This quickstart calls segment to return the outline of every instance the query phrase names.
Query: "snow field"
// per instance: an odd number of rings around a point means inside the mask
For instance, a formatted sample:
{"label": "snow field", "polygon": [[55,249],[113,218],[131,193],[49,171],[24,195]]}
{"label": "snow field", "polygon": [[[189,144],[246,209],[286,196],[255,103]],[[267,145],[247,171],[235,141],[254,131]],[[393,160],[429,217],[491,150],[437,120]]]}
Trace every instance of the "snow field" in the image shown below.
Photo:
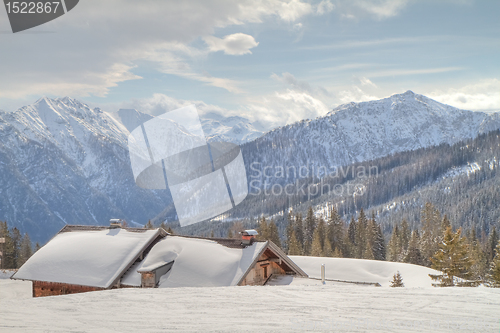
{"label": "snow field", "polygon": [[341,283],[322,285],[315,280],[295,279],[313,281],[313,285],[293,285],[286,286],[132,289],[120,289],[52,297],[34,298],[21,298],[30,292],[30,282],[0,280],[0,332],[174,332],[300,332],[304,331],[329,332],[479,332],[483,333],[498,332],[500,328],[500,290],[485,288],[384,288]]}
{"label": "snow field", "polygon": [[312,278],[321,278],[320,273],[321,265],[325,263],[325,271],[326,279],[345,281],[372,283],[378,283],[383,287],[389,287],[394,274],[399,271],[402,276],[405,287],[417,287],[419,288],[432,287],[432,281],[428,274],[440,274],[436,270],[421,266],[411,264],[383,261],[343,258],[310,257],[304,256],[289,256],[293,261]]}

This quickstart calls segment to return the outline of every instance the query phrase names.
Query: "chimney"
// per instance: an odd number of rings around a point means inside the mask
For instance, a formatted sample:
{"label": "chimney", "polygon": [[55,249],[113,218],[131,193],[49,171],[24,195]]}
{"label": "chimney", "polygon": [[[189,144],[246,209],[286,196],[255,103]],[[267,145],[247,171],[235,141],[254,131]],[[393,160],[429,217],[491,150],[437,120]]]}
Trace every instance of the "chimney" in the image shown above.
{"label": "chimney", "polygon": [[239,233],[242,235],[242,244],[247,245],[251,245],[253,242],[258,233],[256,230],[252,229],[248,230],[245,230]]}
{"label": "chimney", "polygon": [[124,223],[125,221],[121,219],[111,219],[109,220],[110,224],[110,229],[120,228],[124,227]]}

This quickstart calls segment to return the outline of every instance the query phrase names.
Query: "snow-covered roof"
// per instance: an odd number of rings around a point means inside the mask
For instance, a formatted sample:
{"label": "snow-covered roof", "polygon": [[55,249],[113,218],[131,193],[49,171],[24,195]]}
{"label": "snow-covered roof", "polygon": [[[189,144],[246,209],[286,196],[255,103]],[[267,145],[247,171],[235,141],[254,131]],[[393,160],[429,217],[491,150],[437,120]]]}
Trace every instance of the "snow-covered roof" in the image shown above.
{"label": "snow-covered roof", "polygon": [[136,271],[141,267],[141,266],[143,262],[141,261],[142,262],[137,262],[132,265],[123,276],[120,282],[123,285],[136,287],[140,287],[141,285],[141,274]]}
{"label": "snow-covered roof", "polygon": [[160,234],[160,230],[129,231],[121,228],[111,229],[105,228],[100,230],[61,232],[32,256],[18,271],[12,278],[16,279],[54,282],[108,288],[113,284],[136,259],[145,248]]}
{"label": "snow-covered roof", "polygon": [[[168,236],[153,247],[137,271],[150,271],[169,262],[174,261],[172,269],[160,278],[159,287],[194,287],[227,286],[237,285],[248,269],[264,250],[269,242],[255,242],[251,245],[243,248],[230,248],[212,240],[174,236]],[[134,279],[129,276],[130,281]]]}

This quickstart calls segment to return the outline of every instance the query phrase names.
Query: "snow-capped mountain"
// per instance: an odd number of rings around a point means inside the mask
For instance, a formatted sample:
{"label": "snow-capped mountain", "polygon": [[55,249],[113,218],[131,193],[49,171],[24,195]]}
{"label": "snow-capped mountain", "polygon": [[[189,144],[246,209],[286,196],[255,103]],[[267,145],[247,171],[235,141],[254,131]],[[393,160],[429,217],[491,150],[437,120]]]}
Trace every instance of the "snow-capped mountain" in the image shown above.
{"label": "snow-capped mountain", "polygon": [[[246,163],[249,181],[254,180],[256,185],[262,185],[267,178],[268,187],[274,183],[285,183],[295,180],[302,166],[302,176],[324,174],[325,167],[329,174],[331,168],[369,160],[399,152],[446,143],[452,143],[500,128],[500,113],[489,114],[462,110],[442,104],[424,96],[408,91],[404,93],[374,101],[341,105],[325,116],[312,120],[306,120],[270,131],[261,137],[242,146],[243,155]],[[272,177],[263,177],[263,170],[267,167],[266,174]]]}
{"label": "snow-capped mountain", "polygon": [[134,109],[121,109],[117,112],[109,113],[109,115],[119,122],[130,132],[143,123],[153,118],[153,116],[145,113],[140,112]]}
{"label": "snow-capped mountain", "polygon": [[[128,132],[152,117],[134,110],[121,110],[111,116],[97,108],[93,109],[78,101],[67,97],[59,99],[42,98],[33,104],[10,113],[0,113],[0,220],[5,220],[23,232],[29,232],[33,240],[45,241],[66,223],[75,224],[105,224],[112,216],[142,223],[157,215],[156,221],[171,220],[176,214],[168,191],[144,190],[136,186],[131,170],[127,147]],[[500,113],[489,114],[460,110],[434,101],[424,96],[408,92],[377,101],[342,105],[323,117],[278,128],[261,136],[263,129],[244,118],[223,116],[209,113],[201,117],[205,134],[212,141],[243,142],[257,138],[241,146],[250,181],[263,179],[250,166],[271,175],[268,184],[288,182],[296,178],[301,166],[318,171],[320,166],[329,168],[372,159],[394,153],[444,143],[452,143],[500,128]],[[287,167],[295,167],[296,174],[288,172]]]}
{"label": "snow-capped mountain", "polygon": [[[266,131],[260,124],[251,122],[245,118],[237,116],[226,117],[214,112],[209,112],[204,114],[200,115],[200,119],[204,133],[208,141],[217,141],[230,142],[240,144],[251,141],[261,136]],[[131,131],[145,122],[153,118],[154,116],[132,109],[120,109],[118,112],[110,113],[113,118],[122,124],[129,131]]]}
{"label": "snow-capped mountain", "polygon": [[127,129],[99,109],[91,109],[87,105],[67,97],[61,99],[42,98],[33,104],[22,108],[14,112],[0,114],[0,218],[19,228],[23,232],[29,232],[32,238],[43,241],[52,235],[66,223],[73,224],[104,224],[111,217],[122,217],[130,221],[147,222],[147,218],[161,211],[171,200],[167,192],[144,190],[135,185],[129,161],[127,146]]}
{"label": "snow-capped mountain", "polygon": [[209,142],[210,141],[215,141],[230,142],[240,144],[254,140],[261,136],[265,131],[264,127],[257,123],[253,123],[245,118],[237,116],[225,117],[219,114],[210,112],[200,116],[200,122],[201,120],[203,130]]}

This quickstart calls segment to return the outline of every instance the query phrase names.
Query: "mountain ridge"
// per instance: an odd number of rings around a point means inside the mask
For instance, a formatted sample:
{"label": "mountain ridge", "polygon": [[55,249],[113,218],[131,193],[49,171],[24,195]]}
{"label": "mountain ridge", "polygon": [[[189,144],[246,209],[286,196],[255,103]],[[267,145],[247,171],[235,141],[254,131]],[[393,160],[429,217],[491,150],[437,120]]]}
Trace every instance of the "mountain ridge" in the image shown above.
{"label": "mountain ridge", "polygon": [[45,241],[65,224],[102,224],[114,217],[126,218],[132,221],[146,223],[147,216],[161,211],[171,200],[168,192],[143,190],[135,185],[128,155],[126,129],[98,108],[92,109],[85,104],[69,98],[52,99],[42,98],[33,104],[19,109],[15,112],[0,114],[0,219],[9,221],[10,226],[18,227],[22,233],[28,232],[34,240]]}
{"label": "mountain ridge", "polygon": [[[308,168],[317,170],[321,167],[336,167],[369,160],[395,153],[447,143],[452,143],[500,128],[500,113],[489,114],[458,109],[438,102],[424,96],[408,91],[402,94],[397,94],[375,101],[345,104],[336,108],[325,116],[310,120],[306,120],[274,129],[253,141],[242,145],[242,150],[247,166],[247,173],[259,173],[251,169],[249,163],[258,163],[261,173],[264,166],[273,171],[280,168],[307,166]],[[261,177],[251,177],[263,184],[266,180],[271,184],[278,180],[271,177]],[[292,182],[297,178],[285,176],[281,178],[280,183]]]}
{"label": "mountain ridge", "polygon": [[[8,113],[0,113],[0,219],[30,234],[34,240],[44,241],[65,224],[106,224],[109,218],[125,218],[132,222],[145,223],[156,216],[156,221],[175,219],[175,211],[168,191],[145,190],[136,186],[131,170],[127,147],[128,128],[124,124],[99,108],[91,108],[84,103],[69,97],[52,99],[44,97],[32,104]],[[256,177],[250,167],[255,161],[264,167],[315,165],[331,167],[343,165],[446,142],[451,143],[500,128],[500,114],[490,114],[461,110],[439,103],[421,95],[407,92],[376,101],[344,104],[334,109],[325,116],[280,127],[261,135],[258,127],[253,126],[243,117],[225,117],[215,114],[201,120],[205,129],[208,125],[212,132],[205,131],[207,139],[238,142],[254,135],[256,139],[241,145],[249,182],[257,179],[263,187],[292,182],[298,177]],[[142,121],[141,112],[134,110],[124,110],[122,116],[133,113],[132,121]],[[241,133],[230,132],[241,128]]]}

